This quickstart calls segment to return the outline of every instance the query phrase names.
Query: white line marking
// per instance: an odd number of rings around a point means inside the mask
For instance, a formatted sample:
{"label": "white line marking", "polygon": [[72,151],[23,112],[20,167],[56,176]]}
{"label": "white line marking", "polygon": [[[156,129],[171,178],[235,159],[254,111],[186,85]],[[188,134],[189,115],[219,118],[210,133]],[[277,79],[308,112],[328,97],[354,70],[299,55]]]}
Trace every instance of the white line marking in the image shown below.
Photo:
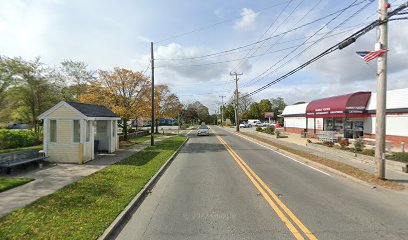
{"label": "white line marking", "polygon": [[254,142],[252,139],[239,135],[241,134],[233,133],[236,135],[249,141],[265,148],[281,155],[294,161],[299,163],[303,165],[319,172],[326,175],[331,177],[331,175],[321,170],[309,165],[302,162],[289,156],[279,152],[267,146],[263,145],[258,142]]}

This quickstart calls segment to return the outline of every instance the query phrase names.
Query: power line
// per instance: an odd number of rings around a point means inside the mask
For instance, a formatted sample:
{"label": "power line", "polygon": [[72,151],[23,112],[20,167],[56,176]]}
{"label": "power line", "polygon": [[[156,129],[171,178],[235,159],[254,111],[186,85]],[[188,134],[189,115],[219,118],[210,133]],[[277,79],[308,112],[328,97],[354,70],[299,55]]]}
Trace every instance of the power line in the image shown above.
{"label": "power line", "polygon": [[[306,16],[310,14],[312,11],[313,10],[323,1],[321,0],[319,0],[315,5],[310,8],[308,12],[301,17],[292,27],[292,28],[294,27],[305,18],[306,18]],[[279,44],[280,40],[281,40],[287,35],[285,34],[283,35],[277,40],[273,43],[269,45],[268,49],[265,51],[269,51],[272,48],[278,44]],[[257,61],[252,62],[254,63]]]}
{"label": "power line", "polygon": [[266,38],[261,40],[244,45],[234,48],[209,54],[207,54],[199,56],[180,58],[157,58],[154,60],[158,61],[169,60],[169,61],[180,60],[188,60],[205,58],[236,51],[242,49],[261,43],[280,36],[297,30],[330,17],[337,14],[345,9],[348,9],[355,6],[359,5],[366,0],[363,0],[360,2],[352,5],[342,9],[338,10],[327,15],[314,20],[297,27],[283,32]]}
{"label": "power line", "polygon": [[[359,38],[376,27],[384,23],[377,19],[367,26],[348,37],[339,43],[338,43],[327,49],[318,55],[285,74],[279,77],[267,84],[241,97],[251,96],[264,90],[277,83],[294,74],[309,65],[323,57],[337,50],[342,49],[348,46],[353,43]],[[392,17],[398,13],[402,10],[408,7],[408,1],[407,3],[402,4],[394,10],[388,13],[388,18]]]}
{"label": "power line", "polygon": [[[350,28],[349,30],[341,31],[337,33],[325,36],[318,40],[312,41],[306,41],[300,44],[295,45],[284,48],[266,52],[261,54],[235,59],[225,60],[214,62],[203,63],[199,64],[171,65],[156,66],[155,68],[170,68],[191,67],[197,67],[206,66],[225,63],[234,62],[249,59],[267,55],[288,50],[299,47],[304,46],[308,47],[309,45],[306,44],[312,44],[324,39],[339,35],[350,31]],[[292,40],[284,42],[277,44],[282,44],[295,41],[302,40],[305,38],[300,38],[298,39]],[[354,29],[361,26],[363,24],[358,24],[358,26],[354,26],[353,29]],[[320,35],[326,34],[328,33],[323,33]]]}
{"label": "power line", "polygon": [[[329,34],[335,30],[337,28],[338,28],[369,6],[372,2],[368,2],[368,3],[359,9],[349,17],[338,25],[328,32],[322,37],[316,41],[310,46],[302,51],[292,58],[273,70],[272,72],[268,73],[270,70],[297,50],[299,47],[293,50],[282,58],[276,62],[263,72],[251,80],[247,82],[244,86],[248,86],[252,81],[254,85],[257,81],[258,82],[267,76],[271,74],[281,67],[286,65],[292,61],[305,52],[311,49],[310,48],[310,47],[315,45],[322,40]],[[316,34],[322,30],[346,11],[345,9],[344,11],[340,13],[333,18],[304,41],[302,44],[305,44],[309,39],[313,38]],[[353,2],[354,4],[357,0]],[[260,78],[257,80],[255,79]]]}
{"label": "power line", "polygon": [[[197,28],[193,30],[178,34],[165,38],[156,42],[155,43],[155,44],[164,42],[169,40],[178,38],[191,34],[198,32],[215,27],[224,23],[225,23],[239,19],[240,19],[245,16],[251,15],[258,14],[262,12],[280,5],[282,5],[289,1],[285,1],[287,2],[278,3],[268,7],[266,7],[255,12],[241,15],[238,17],[236,17],[224,20],[205,26]],[[289,0],[291,1],[293,0]]]}
{"label": "power line", "polygon": [[[262,39],[277,21],[280,17],[286,10],[292,1],[292,0],[287,3],[287,4],[280,12],[276,18],[274,20],[263,33],[258,39],[258,41]],[[256,46],[254,45],[251,49],[250,51],[248,51],[245,57],[247,57],[250,52],[252,52],[251,55],[255,53],[259,48],[260,47],[262,47],[265,42],[262,42],[258,48],[256,49],[255,48]],[[239,62],[238,64],[233,67],[232,71],[234,71],[240,66],[242,62]],[[290,17],[300,4],[298,4],[295,8],[289,15]],[[278,25],[278,28],[271,34],[274,34],[279,27]],[[299,3],[301,3],[305,0],[303,0]],[[255,49],[255,51],[253,51],[254,49]]]}

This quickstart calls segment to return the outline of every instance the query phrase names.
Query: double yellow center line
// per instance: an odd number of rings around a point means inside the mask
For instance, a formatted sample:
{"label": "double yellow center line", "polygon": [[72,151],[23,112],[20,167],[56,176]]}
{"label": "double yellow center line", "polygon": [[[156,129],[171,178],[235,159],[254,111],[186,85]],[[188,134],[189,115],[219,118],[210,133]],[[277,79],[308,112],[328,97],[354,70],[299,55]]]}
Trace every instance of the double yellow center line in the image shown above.
{"label": "double yellow center line", "polygon": [[279,217],[284,223],[294,236],[297,240],[304,240],[302,233],[298,231],[294,224],[301,230],[308,239],[313,240],[317,240],[317,239],[310,230],[306,228],[302,222],[295,216],[279,198],[263,181],[247,164],[218,134],[212,129],[213,132],[218,139],[224,146],[236,162],[254,185]]}

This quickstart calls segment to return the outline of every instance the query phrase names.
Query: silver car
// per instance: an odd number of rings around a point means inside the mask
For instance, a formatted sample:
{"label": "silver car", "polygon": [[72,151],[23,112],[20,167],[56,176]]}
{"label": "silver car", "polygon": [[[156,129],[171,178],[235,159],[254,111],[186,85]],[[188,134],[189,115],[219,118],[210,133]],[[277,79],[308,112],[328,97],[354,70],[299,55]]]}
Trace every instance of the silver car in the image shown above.
{"label": "silver car", "polygon": [[209,130],[209,128],[205,125],[203,125],[199,127],[197,131],[197,136],[204,135],[208,136],[210,135]]}

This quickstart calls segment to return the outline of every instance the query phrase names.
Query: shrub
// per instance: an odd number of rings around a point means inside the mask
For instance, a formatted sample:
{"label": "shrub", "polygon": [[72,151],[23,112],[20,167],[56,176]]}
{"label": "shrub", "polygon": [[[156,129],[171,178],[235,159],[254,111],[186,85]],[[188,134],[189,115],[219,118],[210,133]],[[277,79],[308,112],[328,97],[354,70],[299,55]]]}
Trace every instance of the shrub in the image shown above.
{"label": "shrub", "polygon": [[375,150],[373,149],[363,149],[361,153],[365,155],[372,156],[376,155],[375,154]]}
{"label": "shrub", "polygon": [[256,131],[261,132],[262,130],[262,128],[260,127],[258,127],[257,126]]}
{"label": "shrub", "polygon": [[393,160],[400,161],[400,162],[404,162],[408,163],[408,152],[400,152],[398,153],[394,153],[389,157]]}
{"label": "shrub", "polygon": [[354,143],[354,148],[357,152],[361,152],[364,148],[365,146],[364,142],[361,138],[357,138]]}
{"label": "shrub", "polygon": [[329,147],[333,147],[334,146],[334,142],[329,141],[325,141],[324,140],[323,145]]}
{"label": "shrub", "polygon": [[128,133],[132,133],[136,132],[136,130],[132,128],[130,128],[129,130],[128,128]]}
{"label": "shrub", "polygon": [[8,130],[0,129],[0,149],[16,148],[21,147],[25,147],[32,146],[36,145],[40,143],[38,135],[33,131],[27,130]]}
{"label": "shrub", "polygon": [[275,130],[275,127],[273,126],[269,126],[265,128],[264,132],[268,134],[274,134]]}
{"label": "shrub", "polygon": [[348,145],[349,147],[349,143],[350,144],[348,139],[346,138],[344,138],[339,141],[340,147],[340,148],[344,150],[344,148],[345,150]]}

